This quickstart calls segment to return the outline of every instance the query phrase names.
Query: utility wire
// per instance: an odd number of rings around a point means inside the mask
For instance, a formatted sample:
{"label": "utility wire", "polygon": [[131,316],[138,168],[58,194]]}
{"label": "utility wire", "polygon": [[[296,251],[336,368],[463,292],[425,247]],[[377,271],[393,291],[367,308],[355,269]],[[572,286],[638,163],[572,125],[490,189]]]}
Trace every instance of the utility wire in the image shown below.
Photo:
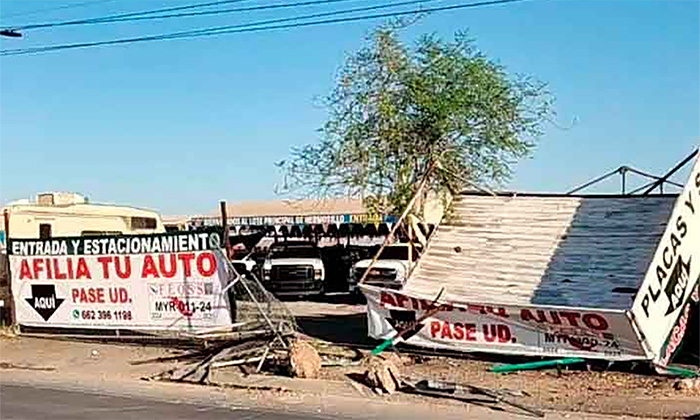
{"label": "utility wire", "polygon": [[37,50],[37,52],[51,51],[55,48],[64,49],[63,47],[70,48],[81,48],[91,46],[110,45],[127,43],[174,39],[198,36],[214,35],[221,31],[236,30],[246,28],[277,24],[288,22],[326,17],[389,8],[419,4],[437,0],[411,0],[409,1],[397,2],[380,5],[362,7],[310,14],[283,18],[278,18],[234,25],[230,25],[156,35],[122,39],[84,43],[42,47],[30,48],[21,48],[14,50],[4,50],[0,51],[0,56],[7,52],[11,55],[26,50]]}
{"label": "utility wire", "polygon": [[240,12],[256,11],[276,9],[291,8],[307,6],[329,4],[356,0],[309,0],[305,1],[292,3],[286,3],[247,7],[180,13],[158,15],[119,17],[109,17],[52,23],[28,25],[11,28],[15,31],[34,29],[67,26],[96,24],[100,24],[146,20],[153,20],[175,18],[212,15]]}
{"label": "utility wire", "polygon": [[94,18],[72,20],[59,22],[35,24],[8,27],[3,29],[20,30],[24,30],[62,26],[96,23],[104,21],[109,21],[113,19],[120,19],[138,16],[147,15],[184,10],[228,4],[241,2],[246,0],[220,0],[218,1],[192,4],[181,6],[133,12],[125,13]]}
{"label": "utility wire", "polygon": [[17,49],[1,50],[0,55],[22,55],[70,49],[86,48],[91,47],[184,38],[190,38],[235,33],[261,32],[262,31],[284,29],[370,20],[445,11],[521,2],[527,0],[494,0],[429,8],[423,8],[404,11],[390,12],[343,18],[338,18],[283,24],[274,24],[287,21],[310,19],[321,17],[400,6],[426,2],[435,0],[415,0],[384,5],[353,9],[271,20],[238,25],[224,26],[191,31],[179,32],[150,36],[84,43],[66,44],[41,47]]}
{"label": "utility wire", "polygon": [[11,17],[33,15],[48,12],[62,10],[74,8],[85,7],[114,1],[116,0],[94,0],[92,1],[85,1],[80,3],[68,4],[60,6],[51,7],[20,12],[7,14],[2,14],[2,18],[6,18]]}

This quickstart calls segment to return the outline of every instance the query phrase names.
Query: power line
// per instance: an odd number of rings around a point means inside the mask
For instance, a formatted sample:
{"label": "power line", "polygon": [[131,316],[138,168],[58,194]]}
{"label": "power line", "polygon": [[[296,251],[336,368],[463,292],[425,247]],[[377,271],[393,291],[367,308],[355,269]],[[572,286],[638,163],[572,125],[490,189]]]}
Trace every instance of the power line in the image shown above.
{"label": "power line", "polygon": [[521,2],[527,0],[493,0],[470,3],[429,8],[425,8],[341,18],[337,18],[284,24],[272,24],[284,21],[310,19],[321,15],[338,14],[356,12],[360,9],[377,9],[425,2],[434,0],[416,0],[399,3],[340,11],[330,12],[319,14],[287,18],[214,28],[141,37],[84,43],[68,44],[29,48],[4,50],[0,51],[0,55],[18,55],[31,54],[69,49],[75,49],[102,46],[185,38],[189,38],[236,33],[258,32],[270,30],[288,29],[321,25],[379,19],[445,11]]}
{"label": "power line", "polygon": [[25,25],[9,27],[5,29],[24,30],[62,26],[83,24],[98,23],[102,21],[109,21],[113,19],[120,19],[138,16],[162,13],[206,7],[242,2],[248,0],[221,0],[211,2],[191,4],[188,5],[134,12],[125,13],[94,18],[82,19],[58,22]]}
{"label": "power line", "polygon": [[166,19],[173,18],[214,15],[229,13],[267,10],[299,7],[351,1],[355,0],[309,0],[295,3],[287,3],[257,6],[203,11],[181,13],[157,15],[121,17],[109,17],[69,21],[53,23],[37,24],[15,27],[11,28],[16,31],[44,28],[55,27],[79,25],[98,24],[146,20]]}
{"label": "power line", "polygon": [[60,6],[51,7],[20,12],[8,14],[3,14],[2,17],[5,18],[11,17],[32,15],[47,12],[76,8],[91,6],[103,3],[112,2],[116,0],[94,0],[92,1],[85,1],[80,3],[68,4]]}
{"label": "power line", "polygon": [[248,23],[215,27],[148,36],[104,41],[53,46],[29,48],[22,48],[10,50],[4,50],[0,51],[0,55],[14,55],[24,53],[24,51],[29,50],[38,52],[51,51],[55,48],[62,49],[82,48],[91,46],[110,45],[121,44],[135,42],[142,42],[173,39],[207,35],[208,34],[214,34],[220,31],[245,28],[276,24],[301,20],[313,19],[344,14],[364,12],[381,9],[419,4],[437,0],[411,0],[409,1],[397,2],[380,5],[362,7],[290,17],[272,19]]}

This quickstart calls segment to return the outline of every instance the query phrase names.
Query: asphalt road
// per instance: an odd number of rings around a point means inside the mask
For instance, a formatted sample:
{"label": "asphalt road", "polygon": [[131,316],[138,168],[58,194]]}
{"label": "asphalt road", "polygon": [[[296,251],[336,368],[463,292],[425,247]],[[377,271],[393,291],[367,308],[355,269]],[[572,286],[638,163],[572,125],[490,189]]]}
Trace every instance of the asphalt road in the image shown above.
{"label": "asphalt road", "polygon": [[231,409],[223,407],[213,407],[183,403],[158,401],[127,397],[102,395],[86,392],[3,384],[0,388],[0,417],[4,420],[82,419],[115,420],[119,419],[158,420],[185,419],[190,420],[209,419],[244,420],[259,419],[282,420],[304,420],[310,417],[290,413],[243,409]]}

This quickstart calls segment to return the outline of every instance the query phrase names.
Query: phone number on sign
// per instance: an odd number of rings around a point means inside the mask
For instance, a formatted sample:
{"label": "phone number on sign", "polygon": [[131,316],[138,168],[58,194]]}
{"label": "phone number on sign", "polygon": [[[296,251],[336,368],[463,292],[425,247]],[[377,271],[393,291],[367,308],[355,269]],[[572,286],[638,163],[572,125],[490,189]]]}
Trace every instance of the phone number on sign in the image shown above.
{"label": "phone number on sign", "polygon": [[81,310],[75,309],[72,313],[73,319],[94,320],[107,320],[126,321],[130,321],[133,319],[132,314],[130,310]]}

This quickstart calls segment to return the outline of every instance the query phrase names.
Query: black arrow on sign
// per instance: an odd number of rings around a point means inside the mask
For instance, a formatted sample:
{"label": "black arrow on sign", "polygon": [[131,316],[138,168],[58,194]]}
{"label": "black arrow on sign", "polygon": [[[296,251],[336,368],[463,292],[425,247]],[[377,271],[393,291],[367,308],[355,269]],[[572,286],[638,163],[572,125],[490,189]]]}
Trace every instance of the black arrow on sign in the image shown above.
{"label": "black arrow on sign", "polygon": [[65,299],[56,297],[55,289],[55,285],[40,285],[32,284],[31,287],[32,293],[32,297],[26,298],[26,300],[39,314],[47,322],[49,319],[62,303]]}

